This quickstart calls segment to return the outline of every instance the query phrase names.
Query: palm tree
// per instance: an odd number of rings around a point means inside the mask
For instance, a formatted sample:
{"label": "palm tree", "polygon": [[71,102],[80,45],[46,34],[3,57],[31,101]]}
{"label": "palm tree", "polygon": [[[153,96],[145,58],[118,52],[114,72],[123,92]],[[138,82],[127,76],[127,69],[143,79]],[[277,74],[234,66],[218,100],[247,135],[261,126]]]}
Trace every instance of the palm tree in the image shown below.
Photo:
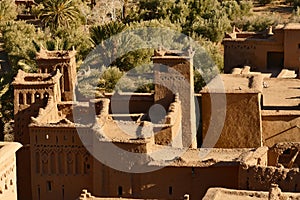
{"label": "palm tree", "polygon": [[41,18],[43,23],[47,26],[49,26],[51,30],[54,30],[60,27],[64,27],[69,28],[72,23],[76,22],[76,21],[79,17],[80,12],[79,11],[74,5],[71,0],[48,0],[43,2],[44,7],[41,11],[39,15],[40,19]]}
{"label": "palm tree", "polygon": [[94,45],[98,45],[102,43],[105,40],[111,37],[112,36],[122,32],[126,27],[127,26],[122,23],[122,22],[114,21],[101,25],[95,26],[90,28],[91,39],[94,44]]}
{"label": "palm tree", "polygon": [[126,25],[121,22],[115,21],[113,21],[102,25],[95,26],[90,28],[90,36],[91,40],[95,47],[97,46],[98,49],[102,59],[104,65],[107,66],[111,64],[117,54],[117,49],[120,44],[119,45],[115,38],[111,37],[120,33],[126,29]]}

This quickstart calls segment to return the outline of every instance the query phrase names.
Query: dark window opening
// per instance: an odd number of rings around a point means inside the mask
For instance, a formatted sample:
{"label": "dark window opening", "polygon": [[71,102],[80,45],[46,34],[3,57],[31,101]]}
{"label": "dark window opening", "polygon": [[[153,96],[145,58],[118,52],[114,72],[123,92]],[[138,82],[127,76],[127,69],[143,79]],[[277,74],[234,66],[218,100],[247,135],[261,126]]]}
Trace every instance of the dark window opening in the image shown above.
{"label": "dark window opening", "polygon": [[286,149],[283,153],[283,154],[288,155],[291,153],[291,149]]}
{"label": "dark window opening", "polygon": [[21,93],[19,93],[19,104],[24,104],[23,98],[23,94]]}
{"label": "dark window opening", "polygon": [[272,73],[272,76],[275,77],[280,73],[283,68],[284,62],[284,53],[282,52],[267,52],[267,67],[268,71]]}
{"label": "dark window opening", "polygon": [[118,189],[118,196],[122,196],[123,192],[122,186],[119,186]]}
{"label": "dark window opening", "polygon": [[69,81],[70,83],[68,71],[67,67],[64,67],[64,73],[63,71],[64,81],[64,91],[70,91],[70,86]]}
{"label": "dark window opening", "polygon": [[32,93],[31,95],[31,93],[27,93],[26,96],[26,102],[27,104],[31,104],[32,103],[31,98]]}
{"label": "dark window opening", "polygon": [[300,44],[298,44],[298,49],[300,49]]}
{"label": "dark window opening", "polygon": [[62,185],[62,199],[64,200],[65,198],[64,199],[65,194],[64,185]]}
{"label": "dark window opening", "polygon": [[47,191],[52,191],[52,185],[51,181],[47,181]]}
{"label": "dark window opening", "polygon": [[44,99],[48,99],[49,97],[49,93],[45,92],[47,93],[44,93]]}
{"label": "dark window opening", "polygon": [[169,190],[169,195],[172,195],[173,193],[173,189],[170,185]]}
{"label": "dark window opening", "polygon": [[36,92],[38,93],[35,93],[35,99],[36,101],[40,99],[41,99],[41,97],[40,93]]}
{"label": "dark window opening", "polygon": [[38,184],[38,200],[40,200],[40,186]]}

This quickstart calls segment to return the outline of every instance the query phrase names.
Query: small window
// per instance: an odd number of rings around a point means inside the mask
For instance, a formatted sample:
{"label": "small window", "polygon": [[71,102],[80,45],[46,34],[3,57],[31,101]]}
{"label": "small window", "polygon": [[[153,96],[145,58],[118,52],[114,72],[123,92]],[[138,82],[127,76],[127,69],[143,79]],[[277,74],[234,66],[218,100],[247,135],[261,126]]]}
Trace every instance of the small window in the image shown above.
{"label": "small window", "polygon": [[31,93],[27,93],[26,96],[26,102],[27,104],[31,104],[32,103],[32,99],[30,98],[32,98],[32,94]]}
{"label": "small window", "polygon": [[49,139],[49,135],[47,133],[45,137],[46,139],[47,141]]}
{"label": "small window", "polygon": [[123,193],[122,186],[119,186],[118,189],[118,196],[122,196]]}
{"label": "small window", "polygon": [[36,92],[38,93],[35,93],[35,100],[37,100],[41,99],[41,97],[40,93]]}
{"label": "small window", "polygon": [[24,104],[23,95],[22,93],[19,93],[19,104]]}
{"label": "small window", "polygon": [[38,185],[38,200],[40,200],[40,185]]}
{"label": "small window", "polygon": [[300,44],[298,44],[298,49],[300,49]]}
{"label": "small window", "polygon": [[44,99],[48,99],[49,97],[49,93],[45,92],[47,93],[44,93]]}
{"label": "small window", "polygon": [[47,191],[52,191],[52,182],[51,181],[47,181]]}
{"label": "small window", "polygon": [[169,195],[172,195],[173,193],[173,189],[171,185],[169,188]]}
{"label": "small window", "polygon": [[64,199],[65,195],[65,192],[64,185],[62,185],[62,199],[64,200],[65,198]]}

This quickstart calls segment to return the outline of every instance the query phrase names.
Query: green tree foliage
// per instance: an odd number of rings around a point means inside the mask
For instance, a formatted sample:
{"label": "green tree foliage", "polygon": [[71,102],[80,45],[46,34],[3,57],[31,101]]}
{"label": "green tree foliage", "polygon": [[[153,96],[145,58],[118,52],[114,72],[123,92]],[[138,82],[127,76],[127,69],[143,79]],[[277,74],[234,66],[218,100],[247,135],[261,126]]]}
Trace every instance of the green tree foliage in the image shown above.
{"label": "green tree foliage", "polygon": [[34,25],[30,25],[23,21],[12,21],[7,23],[2,27],[2,31],[5,50],[8,54],[11,67],[11,73],[16,74],[18,69],[22,69],[26,71],[34,71],[36,66],[34,58],[36,53],[36,49],[34,45],[34,41],[38,43],[46,37],[42,31],[36,31]]}
{"label": "green tree foliage", "polygon": [[43,6],[43,7],[40,11],[39,15],[45,25],[51,27],[49,28],[53,31],[60,27],[70,28],[73,24],[74,25],[80,21],[80,12],[72,0],[47,0],[42,2]]}
{"label": "green tree foliage", "polygon": [[114,21],[101,25],[94,26],[90,28],[90,34],[91,39],[94,44],[94,45],[98,45],[102,43],[105,39],[106,40],[114,35],[115,35],[122,32],[126,27],[126,25],[121,22],[115,21]]}
{"label": "green tree foliage", "polygon": [[248,16],[251,14],[251,10],[253,6],[252,1],[240,1],[232,0],[228,0],[226,1],[221,1],[221,4],[224,11],[225,9],[225,11],[227,15],[230,20],[235,20],[244,16]]}
{"label": "green tree foliage", "polygon": [[62,27],[57,29],[55,34],[51,34],[51,32],[49,33],[50,37],[50,38],[44,40],[43,45],[49,50],[72,50],[73,48],[77,51],[76,58],[78,62],[79,62],[85,59],[85,58],[91,50],[93,44],[89,37],[88,30],[84,27],[82,26],[75,29],[68,29],[62,28]]}
{"label": "green tree foliage", "polygon": [[211,0],[170,0],[166,1],[150,0],[141,0],[136,12],[128,15],[124,21],[127,22],[138,21],[138,22],[156,19],[168,19],[172,23],[179,24],[185,34],[190,35],[195,34],[203,36],[214,42],[221,42],[225,32],[229,30],[230,26],[230,20],[233,20],[249,14],[253,4],[249,1],[239,1],[229,0],[225,1]]}
{"label": "green tree foliage", "polygon": [[270,26],[274,26],[278,24],[282,21],[280,16],[277,14],[276,14],[272,13],[274,14],[269,14],[255,15],[248,17],[244,17],[237,20],[233,22],[233,24],[243,30],[248,31],[263,31]]}
{"label": "green tree foliage", "polygon": [[33,41],[38,42],[44,38],[44,34],[40,31],[36,31],[34,26],[26,23],[22,21],[10,21],[1,27],[1,31],[3,36],[4,46],[5,50],[8,54],[10,69],[3,72],[0,77],[0,117],[3,123],[7,122],[13,118],[13,88],[11,84],[13,80],[17,73],[18,69],[22,69],[26,71],[33,71],[36,69],[36,65],[34,59],[36,51]]}
{"label": "green tree foliage", "polygon": [[101,88],[105,89],[108,92],[112,92],[115,88],[116,85],[123,75],[123,73],[118,69],[120,68],[114,67],[109,67],[104,70],[101,75],[101,79],[99,81],[98,87]]}
{"label": "green tree foliage", "polygon": [[1,0],[0,3],[0,23],[2,23],[11,20],[15,19],[17,15],[17,10],[15,2],[12,0]]}
{"label": "green tree foliage", "polygon": [[293,12],[289,20],[289,22],[299,23],[300,21],[300,9],[298,6]]}

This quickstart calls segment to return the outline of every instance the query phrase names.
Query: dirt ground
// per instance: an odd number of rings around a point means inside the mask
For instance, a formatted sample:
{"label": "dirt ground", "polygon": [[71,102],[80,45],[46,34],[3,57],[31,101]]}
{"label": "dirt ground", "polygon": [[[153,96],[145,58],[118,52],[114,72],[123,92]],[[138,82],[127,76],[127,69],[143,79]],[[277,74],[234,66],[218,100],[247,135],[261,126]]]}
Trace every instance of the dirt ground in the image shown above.
{"label": "dirt ground", "polygon": [[278,14],[282,19],[284,21],[288,21],[288,20],[291,16],[293,12],[293,6],[289,4],[286,4],[284,0],[278,0],[264,6],[259,5],[258,2],[259,1],[253,1],[254,6],[253,11],[255,13],[267,14],[272,13]]}

